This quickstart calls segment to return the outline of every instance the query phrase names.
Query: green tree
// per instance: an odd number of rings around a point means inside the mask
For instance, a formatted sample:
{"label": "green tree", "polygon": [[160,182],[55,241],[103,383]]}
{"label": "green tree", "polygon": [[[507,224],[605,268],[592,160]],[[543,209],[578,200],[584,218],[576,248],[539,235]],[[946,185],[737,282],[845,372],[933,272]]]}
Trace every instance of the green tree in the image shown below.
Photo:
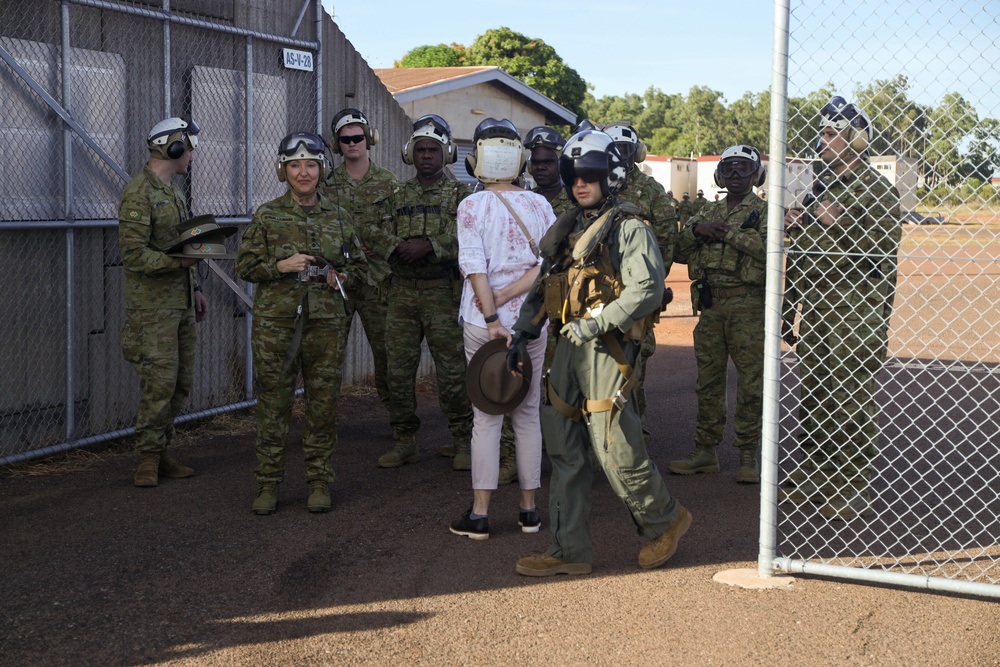
{"label": "green tree", "polygon": [[935,187],[942,182],[956,183],[962,178],[976,170],[962,167],[964,157],[961,148],[967,137],[976,127],[979,121],[977,111],[959,93],[947,93],[937,107],[929,107],[925,113],[926,120],[916,155],[922,156],[925,162],[925,177],[930,187]]}
{"label": "green tree", "polygon": [[553,48],[540,39],[531,38],[505,27],[488,30],[478,37],[466,51],[463,64],[496,66],[557,102],[579,116],[583,116],[583,104],[588,85],[577,72],[566,64]]}
{"label": "green tree", "polygon": [[459,66],[461,61],[460,56],[464,48],[459,45],[451,45],[440,44],[435,46],[429,45],[415,47],[406,53],[401,60],[394,64],[398,67],[410,68],[427,67],[446,67]]}
{"label": "green tree", "polygon": [[866,86],[859,86],[855,92],[855,101],[865,112],[873,123],[874,136],[870,151],[874,155],[893,154],[903,156],[915,156],[919,154],[925,119],[924,109],[908,98],[909,83],[906,75],[898,75],[892,79],[884,80],[876,80]]}

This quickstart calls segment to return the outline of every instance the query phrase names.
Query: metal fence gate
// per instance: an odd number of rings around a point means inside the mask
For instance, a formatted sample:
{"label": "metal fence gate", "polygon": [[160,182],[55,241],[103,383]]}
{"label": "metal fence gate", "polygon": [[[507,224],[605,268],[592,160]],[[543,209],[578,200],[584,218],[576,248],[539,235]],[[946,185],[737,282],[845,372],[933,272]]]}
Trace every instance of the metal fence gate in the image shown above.
{"label": "metal fence gate", "polygon": [[[7,0],[0,5],[0,261],[8,268],[0,295],[0,369],[0,465],[128,434],[134,421],[139,382],[120,354],[119,333],[123,323],[122,265],[117,242],[117,206],[123,186],[147,159],[146,134],[157,121],[168,116],[193,116],[203,129],[192,170],[184,185],[193,214],[212,213],[228,222],[246,223],[255,207],[283,193],[273,173],[274,148],[282,136],[293,130],[322,131],[322,75],[319,57],[311,71],[285,68],[283,48],[321,54],[322,8],[318,0],[283,3],[244,3],[186,0]],[[199,328],[198,368],[186,419],[247,406],[251,399],[247,309],[243,300],[219,279],[204,281],[212,315]],[[221,271],[233,274],[233,261],[220,261]]]}
{"label": "metal fence gate", "polygon": [[[812,229],[805,244],[805,228],[770,234],[766,340],[764,460],[759,573],[798,572],[1000,597],[1000,335],[1000,181],[990,181],[1000,166],[1000,7],[989,1],[803,3],[775,2],[774,79],[772,86],[771,164],[811,160],[815,169],[804,182],[771,174],[769,230],[782,229],[783,205],[813,196],[803,207],[814,214],[811,225],[820,225],[824,202],[833,199],[848,208],[830,208],[829,227]],[[894,184],[900,195],[900,246],[891,258],[881,257],[878,242],[863,246],[874,230],[847,231],[851,219],[877,220],[881,214],[869,202],[867,215],[848,210],[866,199],[842,202],[821,175],[816,151],[821,108],[836,94],[859,106],[870,119],[875,133],[868,150],[871,168]],[[781,342],[782,297],[802,266],[811,267],[810,295],[800,298],[794,349]],[[861,313],[895,262],[899,270],[887,335]],[[818,303],[838,300],[852,309]],[[865,435],[874,427],[875,447]],[[839,511],[850,501],[853,511]]]}

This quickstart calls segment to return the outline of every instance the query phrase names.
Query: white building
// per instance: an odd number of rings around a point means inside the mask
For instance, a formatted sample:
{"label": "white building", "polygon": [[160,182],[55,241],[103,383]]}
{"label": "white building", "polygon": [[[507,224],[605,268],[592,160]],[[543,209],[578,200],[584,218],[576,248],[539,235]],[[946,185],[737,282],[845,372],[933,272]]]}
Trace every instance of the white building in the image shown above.
{"label": "white building", "polygon": [[916,192],[919,180],[918,160],[914,158],[889,155],[872,157],[870,161],[871,165],[896,186],[900,196],[900,203],[901,213],[905,214],[911,212],[916,208],[917,202]]}
{"label": "white building", "polygon": [[[785,165],[785,193],[783,205],[787,207],[801,200],[805,193],[811,191],[813,178],[812,160],[799,158],[788,158]],[[715,184],[714,175],[721,156],[717,155],[710,155],[697,157],[697,187],[704,191],[706,199],[713,201],[717,194],[720,198],[724,196],[724,189],[720,188]],[[766,193],[770,180],[770,168],[768,156],[764,155],[763,160],[764,167],[768,170],[768,175],[761,187],[755,187],[755,191],[759,194]]]}
{"label": "white building", "polygon": [[693,200],[696,190],[697,162],[691,158],[667,156],[647,155],[644,161],[638,165],[642,172],[650,176],[668,191],[672,191],[674,198],[680,200],[683,192],[690,192]]}

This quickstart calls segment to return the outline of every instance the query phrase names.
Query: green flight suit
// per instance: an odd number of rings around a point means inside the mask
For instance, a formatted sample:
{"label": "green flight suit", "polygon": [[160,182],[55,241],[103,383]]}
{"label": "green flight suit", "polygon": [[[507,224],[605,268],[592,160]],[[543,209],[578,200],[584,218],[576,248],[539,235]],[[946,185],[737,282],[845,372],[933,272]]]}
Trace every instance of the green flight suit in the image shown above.
{"label": "green flight suit", "polygon": [[[698,372],[696,386],[698,409],[694,441],[696,446],[713,448],[721,442],[727,417],[726,396],[728,361],[731,357],[737,371],[737,397],[734,417],[735,447],[757,452],[761,435],[762,413],[764,327],[764,287],[766,256],[766,203],[750,191],[735,208],[729,209],[726,199],[707,204],[701,213],[688,219],[680,233],[675,260],[687,264],[691,280],[707,280],[712,296],[712,307],[701,308],[693,291],[692,301],[701,314],[694,330],[694,350]],[[694,229],[701,222],[724,221],[730,228],[723,241],[713,242],[694,234]]]}
{"label": "green flight suit", "polygon": [[182,268],[181,259],[167,255],[162,250],[179,236],[178,224],[188,217],[188,206],[182,194],[160,179],[147,166],[126,185],[119,206],[119,245],[124,267],[125,323],[121,333],[123,355],[139,375],[140,398],[136,420],[137,451],[141,454],[161,454],[169,444],[174,432],[173,421],[186,404],[192,388],[197,338],[195,327],[194,296],[195,279],[194,268]]}
{"label": "green flight suit", "polygon": [[[625,503],[641,535],[651,539],[667,531],[679,518],[680,504],[670,495],[662,476],[646,451],[635,401],[630,398],[619,412],[595,412],[575,422],[547,401],[542,409],[543,434],[552,468],[549,494],[552,543],[547,553],[568,563],[592,563],[593,557],[589,521],[594,460],[604,471],[615,493]],[[618,298],[607,304],[595,319],[601,332],[608,332],[620,345],[629,363],[634,364],[641,344],[623,336],[635,323],[660,308],[665,272],[653,231],[640,219],[625,216],[607,232],[606,241],[614,270],[620,275],[624,287]],[[548,379],[552,390],[565,402],[579,409],[588,400],[598,401],[614,396],[626,382],[605,341],[599,337],[579,347],[560,336]],[[536,337],[545,319],[536,317],[544,308],[544,300],[538,286],[552,265],[552,257],[545,258],[541,276],[523,304],[515,330]],[[587,229],[593,220],[581,212],[572,231]]]}
{"label": "green flight suit", "polygon": [[[348,335],[350,323],[344,301],[338,289],[324,282],[302,282],[296,273],[279,273],[277,262],[299,253],[325,258],[338,272],[347,274],[346,287],[353,287],[367,280],[368,267],[348,213],[321,195],[317,204],[306,211],[288,193],[259,207],[243,237],[235,268],[243,280],[258,284],[254,300],[251,340],[257,405],[256,476],[258,483],[281,482],[284,476],[286,442],[291,419],[296,379],[301,369],[305,391],[305,421],[303,439],[307,481],[333,481],[331,458],[337,443],[338,408],[343,362],[343,338]],[[302,331],[296,351],[296,327]]]}
{"label": "green flight suit", "polygon": [[[471,193],[467,185],[442,175],[434,184],[424,186],[415,178],[395,184],[382,225],[362,230],[362,240],[377,256],[388,262],[390,270],[386,327],[390,422],[395,442],[413,442],[420,423],[416,410],[415,385],[421,351],[421,342],[425,337],[436,367],[439,402],[456,445],[470,442],[473,416],[465,385],[466,363],[463,332],[458,320],[462,283],[457,263],[458,253],[456,221],[458,203]],[[401,242],[412,238],[429,240],[434,250],[417,263],[404,263],[395,251]]]}
{"label": "green flight suit", "polygon": [[799,417],[804,455],[803,471],[811,472],[821,468],[827,476],[842,475],[840,482],[862,487],[870,476],[871,462],[876,455],[879,433],[876,396],[876,379],[885,362],[888,342],[887,334],[895,295],[901,229],[898,191],[888,180],[864,162],[838,176],[829,170],[819,176],[814,187],[817,204],[830,199],[845,209],[829,228],[814,218],[815,205],[803,214],[803,225],[790,231],[783,319],[789,327],[801,305],[799,339],[796,347],[801,386]]}
{"label": "green flight suit", "polygon": [[[370,251],[366,253],[369,270],[367,280],[348,290],[348,317],[349,321],[358,313],[373,354],[374,375],[377,392],[382,403],[387,406],[389,399],[387,360],[387,346],[385,336],[388,282],[390,271],[387,261]],[[321,187],[321,192],[336,205],[348,211],[351,215],[354,226],[358,230],[379,225],[396,180],[394,174],[371,161],[367,173],[359,180],[353,179],[348,172],[345,164],[339,165]],[[341,340],[346,347],[348,337],[344,336]]]}

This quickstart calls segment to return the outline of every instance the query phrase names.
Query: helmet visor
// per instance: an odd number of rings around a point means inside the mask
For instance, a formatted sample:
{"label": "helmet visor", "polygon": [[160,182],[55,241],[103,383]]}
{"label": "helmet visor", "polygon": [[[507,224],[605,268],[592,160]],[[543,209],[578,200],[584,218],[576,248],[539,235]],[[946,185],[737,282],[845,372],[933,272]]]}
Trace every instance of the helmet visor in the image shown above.
{"label": "helmet visor", "polygon": [[284,138],[279,146],[279,154],[289,157],[295,155],[298,151],[300,146],[304,146],[305,150],[310,153],[322,155],[325,151],[326,146],[322,139],[315,134],[298,132],[300,133],[293,133]]}
{"label": "helmet visor", "polygon": [[427,114],[415,120],[413,127],[414,131],[427,125],[432,125],[440,133],[451,137],[450,125],[441,117],[435,114]]}
{"label": "helmet visor", "polygon": [[756,166],[752,161],[743,159],[733,159],[724,161],[719,164],[719,174],[725,179],[731,178],[737,176],[744,178],[750,177],[756,170]]}
{"label": "helmet visor", "polygon": [[863,116],[860,110],[853,104],[849,103],[841,96],[835,96],[821,109],[821,116],[831,122],[846,121],[849,123],[859,116]]}

